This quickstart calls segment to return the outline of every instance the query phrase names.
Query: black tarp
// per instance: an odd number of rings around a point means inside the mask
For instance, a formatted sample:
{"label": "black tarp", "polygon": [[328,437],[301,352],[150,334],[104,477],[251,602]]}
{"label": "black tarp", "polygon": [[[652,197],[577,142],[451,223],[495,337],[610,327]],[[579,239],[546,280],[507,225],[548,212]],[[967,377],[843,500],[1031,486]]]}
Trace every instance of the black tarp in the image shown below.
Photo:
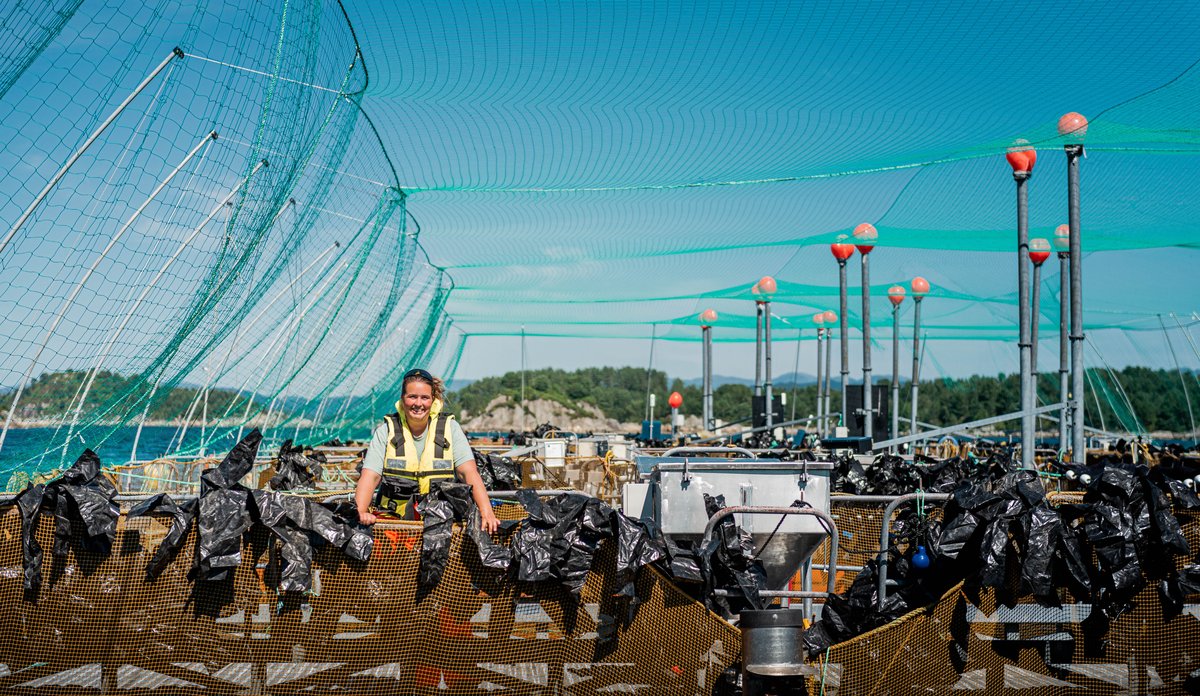
{"label": "black tarp", "polygon": [[77,524],[83,531],[82,545],[85,550],[105,556],[109,553],[116,534],[117,521],[120,511],[115,499],[116,487],[101,474],[101,463],[98,454],[87,448],[74,464],[59,477],[46,484],[30,485],[10,502],[17,505],[22,520],[23,586],[27,592],[36,593],[42,584],[43,551],[36,539],[37,522],[42,512],[49,511],[55,516],[53,554],[62,558],[69,553],[73,527]]}

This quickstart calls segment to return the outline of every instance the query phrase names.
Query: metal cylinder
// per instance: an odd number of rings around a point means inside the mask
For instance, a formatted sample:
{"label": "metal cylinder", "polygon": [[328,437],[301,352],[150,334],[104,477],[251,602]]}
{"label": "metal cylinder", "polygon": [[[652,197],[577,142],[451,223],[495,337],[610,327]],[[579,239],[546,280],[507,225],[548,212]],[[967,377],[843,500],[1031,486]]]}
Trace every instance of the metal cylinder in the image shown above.
{"label": "metal cylinder", "polygon": [[1033,467],[1033,440],[1034,434],[1031,389],[1030,385],[1031,363],[1029,288],[1029,258],[1027,182],[1030,175],[1028,171],[1013,171],[1013,177],[1016,182],[1017,196],[1017,228],[1018,244],[1017,257],[1018,269],[1019,345],[1021,433],[1021,459],[1022,467],[1028,469]]}
{"label": "metal cylinder", "polygon": [[704,394],[701,400],[701,408],[704,413],[704,423],[701,430],[713,430],[713,326],[701,326],[700,332],[703,342],[700,351],[701,371],[704,384]]}
{"label": "metal cylinder", "polygon": [[772,375],[771,328],[770,302],[763,302],[764,349],[764,375],[765,379],[764,390],[766,409],[766,417],[765,424],[769,430],[774,427],[773,410]]}
{"label": "metal cylinder", "polygon": [[1072,455],[1074,463],[1086,464],[1084,430],[1084,371],[1082,350],[1084,337],[1083,325],[1079,179],[1078,159],[1083,152],[1083,145],[1066,145],[1068,172],[1070,283],[1071,288],[1070,303],[1071,393]]}
{"label": "metal cylinder", "polygon": [[753,395],[757,397],[762,394],[761,376],[762,374],[762,344],[763,322],[763,306],[761,302],[756,301],[756,328],[755,351],[755,378]]}
{"label": "metal cylinder", "polygon": [[915,435],[918,431],[917,421],[918,415],[919,377],[920,345],[920,308],[922,299],[919,295],[914,297],[914,319],[913,352],[911,391],[910,434]]}
{"label": "metal cylinder", "polygon": [[743,610],[739,616],[739,626],[742,636],[743,671],[749,675],[764,677],[778,677],[799,675],[804,666],[804,649],[803,642],[804,620],[803,612],[783,609]]}
{"label": "metal cylinder", "polygon": [[861,253],[862,285],[863,374],[863,388],[864,436],[873,437],[873,401],[871,388],[872,382],[871,346],[870,341],[870,296],[869,273],[869,253]]}
{"label": "metal cylinder", "polygon": [[[895,305],[893,309],[893,331],[892,354],[891,397],[891,427],[890,438],[895,439],[899,437],[899,400],[900,396],[899,373],[899,334],[900,330],[899,315],[899,305]],[[891,450],[895,452],[898,448],[894,445]]]}
{"label": "metal cylinder", "polygon": [[831,364],[832,344],[831,346],[832,332],[832,328],[825,328],[825,377],[824,400],[824,409],[826,428],[826,435],[830,432],[828,424],[831,411],[831,374],[832,376]]}
{"label": "metal cylinder", "polygon": [[1059,414],[1059,452],[1066,452],[1069,446],[1070,436],[1068,427],[1069,419],[1069,346],[1069,332],[1068,325],[1070,292],[1069,277],[1069,253],[1059,253],[1060,265],[1060,293],[1059,316],[1060,349],[1059,354],[1059,402],[1064,404]]}
{"label": "metal cylinder", "polygon": [[816,372],[817,385],[816,398],[816,413],[817,417],[816,428],[816,432],[820,435],[824,433],[823,407],[824,395],[823,373],[822,360],[822,349],[824,330],[818,327],[816,345],[817,345]]}
{"label": "metal cylinder", "polygon": [[849,419],[848,401],[846,397],[849,371],[849,357],[848,324],[847,311],[848,307],[847,288],[847,270],[845,260],[839,260],[839,276],[840,304],[839,331],[841,354],[840,373],[841,379],[840,384],[842,401],[841,402],[841,425],[848,425]]}

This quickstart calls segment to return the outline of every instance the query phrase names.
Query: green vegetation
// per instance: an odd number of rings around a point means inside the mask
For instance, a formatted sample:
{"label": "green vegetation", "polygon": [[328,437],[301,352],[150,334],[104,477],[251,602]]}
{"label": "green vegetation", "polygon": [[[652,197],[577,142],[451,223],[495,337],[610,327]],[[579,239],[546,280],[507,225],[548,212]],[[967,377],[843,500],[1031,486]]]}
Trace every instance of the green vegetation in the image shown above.
{"label": "green vegetation", "polygon": [[[1117,430],[1189,432],[1192,427],[1179,372],[1128,366],[1116,373],[1117,383],[1103,370],[1089,370],[1085,400],[1088,423]],[[554,400],[580,415],[579,404],[589,404],[621,422],[640,422],[645,416],[647,373],[643,367],[602,367],[570,371],[547,369],[526,372],[525,398]],[[949,425],[1017,410],[1018,376],[1003,375],[934,380],[921,384],[921,420],[936,425]],[[26,388],[16,419],[19,424],[61,418],[78,394],[86,372],[66,371],[42,374]],[[521,393],[521,373],[512,371],[502,376],[482,379],[448,395],[450,409],[477,415],[497,396],[504,395],[517,402]],[[684,396],[683,414],[701,415],[701,390],[656,370],[650,373],[650,389],[657,397],[655,418],[664,419],[670,412],[665,398],[673,390]],[[750,418],[751,386],[725,383],[714,390],[714,416],[728,423]],[[158,421],[181,419],[195,403],[199,388],[177,387],[157,396],[147,418]],[[105,371],[98,375],[88,395],[88,404],[104,404],[121,397],[139,378]],[[775,390],[788,393],[789,402],[784,414],[791,416],[793,399],[798,418],[815,413],[816,386],[811,385],[790,390],[791,384],[776,382]],[[209,418],[217,418],[238,396],[230,390],[211,389],[208,398]],[[1040,403],[1054,403],[1058,393],[1057,374],[1043,374],[1039,382]],[[1200,382],[1194,372],[1183,373],[1195,415],[1200,418]],[[901,417],[908,418],[909,391],[907,382],[902,383]],[[11,391],[0,396],[0,413],[4,413],[12,399]],[[832,403],[835,411],[841,407],[835,379]],[[198,405],[193,420],[200,418]]]}
{"label": "green vegetation", "polygon": [[[1103,425],[1112,430],[1133,430],[1187,432],[1192,428],[1179,372],[1138,367],[1129,367],[1115,372],[1117,383],[1103,370],[1088,370],[1085,408],[1089,425]],[[623,422],[640,422],[645,416],[647,373],[644,368],[627,367],[621,368],[589,368],[569,372],[552,368],[526,372],[526,399],[548,399],[575,409],[580,402],[594,405],[608,416]],[[938,425],[950,425],[1018,410],[1019,376],[1001,374],[997,376],[974,376],[962,379],[937,379],[921,384],[921,421]],[[505,395],[515,402],[520,399],[521,373],[511,372],[501,376],[482,379],[449,395],[450,409],[479,414],[494,397]],[[681,411],[686,415],[701,415],[701,387],[684,385],[678,378],[669,381],[665,373],[655,370],[650,375],[650,390],[657,395],[656,418],[664,418],[669,412],[665,395],[678,390],[685,399]],[[750,417],[751,386],[728,383],[714,389],[714,416],[729,423]],[[790,417],[794,399],[797,418],[815,413],[816,386],[812,385],[791,389],[790,383],[775,383],[775,390],[788,393],[789,405],[783,410]],[[1058,375],[1042,374],[1039,383],[1039,403],[1055,403],[1058,393]],[[1196,417],[1200,417],[1200,382],[1194,372],[1183,373]],[[902,381],[901,416],[906,419],[909,411],[909,385]],[[835,411],[841,407],[835,379],[832,403]],[[1122,390],[1132,405],[1132,415],[1125,401]]]}
{"label": "green vegetation", "polygon": [[[77,399],[87,372],[74,370],[46,373],[38,377],[25,389],[14,420],[19,423],[40,422],[60,419],[71,407],[73,400]],[[190,387],[176,387],[156,396],[154,404],[146,417],[153,421],[171,420],[185,417],[201,389]],[[100,371],[90,389],[87,399],[89,405],[104,404],[122,396],[139,381],[137,375],[126,377],[110,371]],[[233,391],[212,388],[208,395],[208,411],[210,419],[219,417],[237,396]],[[0,413],[6,413],[15,395],[11,391],[0,396]],[[198,421],[201,413],[201,406],[197,406],[192,418]],[[245,402],[241,400],[243,410]]]}

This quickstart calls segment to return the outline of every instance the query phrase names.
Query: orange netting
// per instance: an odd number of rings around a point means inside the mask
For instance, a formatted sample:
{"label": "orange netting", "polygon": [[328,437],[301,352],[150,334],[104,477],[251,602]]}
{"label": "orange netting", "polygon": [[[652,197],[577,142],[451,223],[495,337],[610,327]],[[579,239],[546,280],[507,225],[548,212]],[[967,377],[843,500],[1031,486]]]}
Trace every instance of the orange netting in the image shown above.
{"label": "orange netting", "polygon": [[0,516],[0,607],[0,688],[14,693],[283,694],[332,692],[342,694],[484,693],[505,689],[510,693],[710,692],[722,671],[740,657],[740,632],[696,603],[651,568],[642,569],[636,587],[645,601],[632,612],[628,599],[614,596],[615,543],[604,543],[578,602],[557,585],[519,585],[482,566],[471,542],[464,547],[461,529],[454,536],[450,562],[439,584],[426,594],[417,589],[421,529],[417,523],[379,524],[371,561],[359,565],[330,548],[317,550],[312,594],[281,596],[274,591],[280,561],[261,527],[247,535],[241,564],[229,582],[195,584],[187,579],[194,546],[190,541],[159,579],[146,582],[144,567],[169,528],[169,518],[121,518],[111,555],[102,558],[75,545],[62,560],[52,555],[53,516],[43,515],[37,537],[46,550],[44,586],[36,597],[23,596],[20,518],[12,508]]}
{"label": "orange netting", "polygon": [[[1135,597],[1136,608],[1113,621],[1103,638],[1107,643],[1101,653],[1088,648],[1088,629],[1082,622],[1091,614],[1091,604],[1077,602],[1060,589],[1061,608],[1044,608],[1025,597],[1016,608],[997,607],[994,591],[984,591],[974,606],[960,586],[951,589],[935,606],[914,611],[899,620],[834,646],[814,664],[808,686],[811,694],[943,693],[966,690],[984,693],[1091,694],[1194,694],[1195,685],[1186,684],[1190,674],[1200,666],[1200,604],[1186,604],[1182,615],[1164,621],[1156,584],[1152,582]],[[1179,514],[1187,540],[1193,549],[1200,548],[1200,516]],[[1180,568],[1191,559],[1180,558]]]}

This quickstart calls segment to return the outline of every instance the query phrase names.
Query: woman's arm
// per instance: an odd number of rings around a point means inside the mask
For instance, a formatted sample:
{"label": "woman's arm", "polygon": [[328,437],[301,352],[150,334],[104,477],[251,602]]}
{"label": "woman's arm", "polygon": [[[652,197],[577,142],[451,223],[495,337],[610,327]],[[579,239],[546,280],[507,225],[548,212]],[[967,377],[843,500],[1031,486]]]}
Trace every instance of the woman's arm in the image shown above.
{"label": "woman's arm", "polygon": [[490,534],[496,532],[499,527],[499,522],[495,515],[488,495],[475,463],[473,459],[457,466],[456,471],[463,481],[471,486],[473,499],[481,514],[481,528]]}
{"label": "woman's arm", "polygon": [[355,491],[354,498],[360,523],[364,525],[372,525],[377,521],[377,517],[369,510],[377,486],[381,478],[381,474],[371,469],[364,468],[361,473]]}

